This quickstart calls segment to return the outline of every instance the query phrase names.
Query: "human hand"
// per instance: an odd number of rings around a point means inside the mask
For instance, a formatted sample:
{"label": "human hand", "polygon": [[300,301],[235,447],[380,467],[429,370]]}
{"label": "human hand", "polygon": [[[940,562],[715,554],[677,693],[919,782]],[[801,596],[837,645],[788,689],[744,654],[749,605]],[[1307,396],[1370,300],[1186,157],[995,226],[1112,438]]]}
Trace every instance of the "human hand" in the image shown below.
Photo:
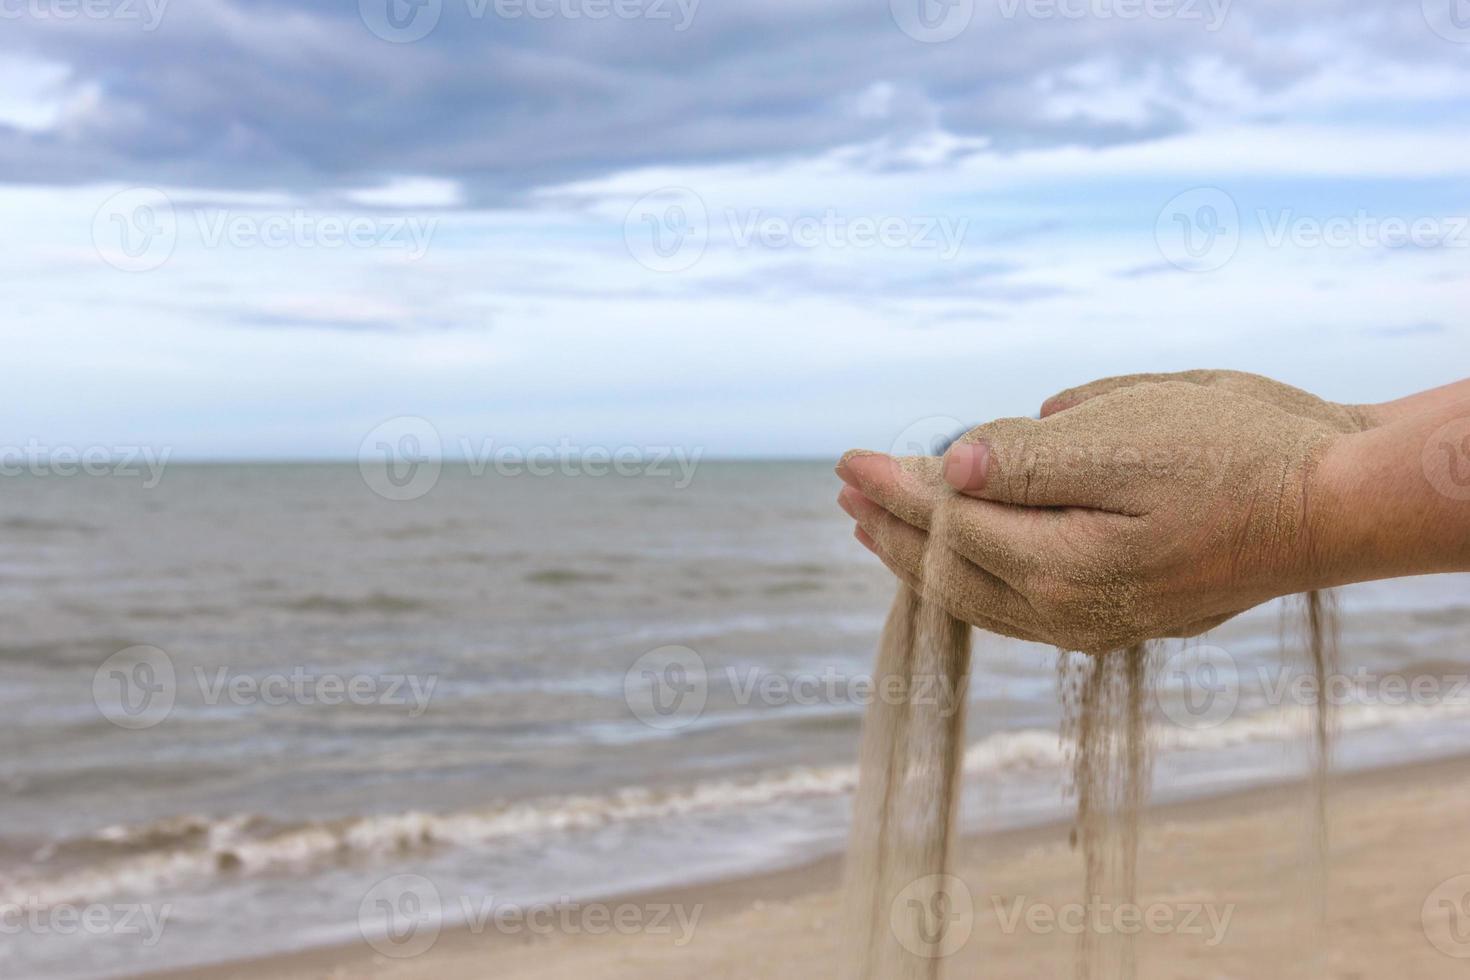
{"label": "human hand", "polygon": [[1176,381],[1217,388],[1257,399],[1288,413],[1320,422],[1338,432],[1347,433],[1365,431],[1386,420],[1380,406],[1340,404],[1325,400],[1309,392],[1260,375],[1232,370],[1190,370],[1176,373],[1145,373],[1108,377],[1057,393],[1042,403],[1041,414],[1043,418],[1075,406],[1094,397],[1140,384]]}
{"label": "human hand", "polygon": [[[849,485],[838,500],[859,523],[859,537],[911,586],[928,589],[956,617],[995,632],[1087,652],[1102,652],[1156,637],[1197,635],[1244,609],[1276,596],[1312,588],[1312,545],[1304,519],[1307,490],[1318,457],[1338,436],[1333,428],[1226,389],[1175,380],[1124,386],[1040,419],[1003,419],[973,429],[940,459],[848,454],[837,471]],[[948,507],[946,537],[957,572],[941,582],[922,582],[922,561],[937,507]]]}

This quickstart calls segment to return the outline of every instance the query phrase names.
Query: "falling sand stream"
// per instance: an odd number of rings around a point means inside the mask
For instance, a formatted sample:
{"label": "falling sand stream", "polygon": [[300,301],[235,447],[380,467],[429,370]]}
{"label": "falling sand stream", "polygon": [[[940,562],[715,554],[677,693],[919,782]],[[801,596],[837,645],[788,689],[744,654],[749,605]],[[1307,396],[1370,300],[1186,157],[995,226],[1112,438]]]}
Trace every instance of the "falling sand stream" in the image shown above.
{"label": "falling sand stream", "polygon": [[[874,698],[864,723],[846,887],[847,963],[843,975],[868,980],[934,980],[954,947],[944,929],[965,887],[947,875],[964,749],[964,718],[971,646],[971,627],[949,615],[939,598],[954,587],[958,561],[945,546],[946,506],[935,510],[922,581],[899,587],[881,638],[874,680],[881,690],[901,690],[902,698]],[[1071,746],[1070,791],[1076,802],[1073,844],[1083,854],[1083,901],[1106,901],[1115,907],[1136,901],[1139,828],[1153,773],[1147,722],[1153,681],[1147,644],[1099,655],[1060,655],[1058,688],[1063,710],[1062,739]],[[1330,594],[1311,592],[1305,598],[1306,643],[1316,684],[1312,753],[1313,833],[1318,918],[1325,916],[1327,849],[1326,789],[1332,727],[1326,694],[1336,655],[1336,612]],[[1075,974],[1081,980],[1136,976],[1136,954],[1131,935],[1104,936],[1089,929],[1079,937]]]}

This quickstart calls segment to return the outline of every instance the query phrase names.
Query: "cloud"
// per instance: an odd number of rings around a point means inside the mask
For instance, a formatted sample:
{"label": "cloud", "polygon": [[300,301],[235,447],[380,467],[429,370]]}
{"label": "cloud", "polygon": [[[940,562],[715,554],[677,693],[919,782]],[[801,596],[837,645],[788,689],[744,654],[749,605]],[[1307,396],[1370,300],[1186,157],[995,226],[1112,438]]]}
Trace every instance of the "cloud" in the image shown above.
{"label": "cloud", "polygon": [[1448,100],[1463,99],[1461,49],[1429,31],[1416,4],[1301,2],[1226,8],[1219,31],[1192,17],[1128,19],[1097,0],[1086,17],[1037,14],[1054,6],[979,1],[963,30],[945,43],[922,43],[905,34],[884,2],[701,3],[696,0],[627,0],[636,16],[595,18],[596,0],[443,0],[402,10],[438,12],[431,31],[415,43],[391,43],[372,33],[357,4],[274,0],[138,0],[138,21],[65,22],[33,17],[6,20],[0,51],[49,67],[24,69],[38,84],[11,86],[0,107],[0,170],[19,182],[76,182],[106,179],[212,187],[357,190],[365,194],[407,178],[463,188],[465,204],[499,202],[530,189],[650,166],[776,160],[859,146],[887,149],[851,166],[921,168],[946,163],[905,153],[945,133],[953,153],[1003,153],[1025,148],[1134,144],[1295,105],[1288,93],[1306,92],[1329,112],[1333,92],[1358,77],[1390,102],[1422,75]]}
{"label": "cloud", "polygon": [[1142,264],[1118,271],[1113,273],[1114,277],[1121,279],[1138,279],[1161,275],[1167,275],[1178,274],[1184,271],[1179,266],[1163,261]]}

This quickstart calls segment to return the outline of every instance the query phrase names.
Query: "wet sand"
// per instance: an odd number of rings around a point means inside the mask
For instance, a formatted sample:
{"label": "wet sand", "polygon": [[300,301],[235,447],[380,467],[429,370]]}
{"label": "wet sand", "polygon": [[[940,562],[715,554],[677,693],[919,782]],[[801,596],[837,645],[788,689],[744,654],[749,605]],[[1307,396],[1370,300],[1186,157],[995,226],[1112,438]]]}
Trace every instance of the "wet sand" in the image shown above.
{"label": "wet sand", "polygon": [[[1336,778],[1331,797],[1333,859],[1325,938],[1320,937],[1313,881],[1313,815],[1307,783],[1251,790],[1223,797],[1153,808],[1146,817],[1138,870],[1138,910],[1103,910],[1105,921],[1137,929],[1140,978],[1455,978],[1470,974],[1470,953],[1470,878],[1435,891],[1448,880],[1470,873],[1470,756]],[[673,903],[698,916],[688,943],[678,947],[679,925],[657,934],[590,935],[561,931],[533,938],[487,930],[447,929],[426,952],[403,960],[382,956],[364,943],[153,976],[173,980],[317,980],[373,977],[397,980],[466,980],[571,977],[727,980],[779,976],[836,977],[841,945],[836,857],[787,871],[609,900],[646,910]],[[1000,978],[1071,977],[1076,940],[1070,924],[1080,910],[1081,857],[1068,846],[1066,826],[1052,826],[970,837],[960,846],[955,867],[973,898],[973,934],[946,962],[946,976]]]}

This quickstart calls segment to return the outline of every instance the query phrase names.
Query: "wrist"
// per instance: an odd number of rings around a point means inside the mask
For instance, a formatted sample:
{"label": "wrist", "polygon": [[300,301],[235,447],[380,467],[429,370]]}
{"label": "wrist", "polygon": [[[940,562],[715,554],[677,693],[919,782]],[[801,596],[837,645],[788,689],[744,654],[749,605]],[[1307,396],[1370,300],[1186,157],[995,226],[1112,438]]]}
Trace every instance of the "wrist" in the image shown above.
{"label": "wrist", "polygon": [[1362,472],[1359,462],[1366,441],[1360,433],[1338,435],[1325,444],[1316,459],[1310,462],[1304,492],[1302,530],[1295,559],[1293,591],[1300,592],[1331,587],[1359,579],[1357,565],[1365,549],[1363,529],[1358,522],[1363,513],[1359,480]]}
{"label": "wrist", "polygon": [[[1444,476],[1431,468],[1447,432],[1470,432],[1470,402],[1463,402],[1389,421],[1368,431],[1336,436],[1326,446],[1307,477],[1298,565],[1299,590],[1330,587],[1382,578],[1470,570],[1470,500],[1445,482]],[[1460,450],[1466,454],[1465,464],[1470,465],[1470,450]]]}
{"label": "wrist", "polygon": [[1365,405],[1344,405],[1351,415],[1361,421],[1363,429],[1396,423],[1464,402],[1470,398],[1470,378],[1385,402]]}

